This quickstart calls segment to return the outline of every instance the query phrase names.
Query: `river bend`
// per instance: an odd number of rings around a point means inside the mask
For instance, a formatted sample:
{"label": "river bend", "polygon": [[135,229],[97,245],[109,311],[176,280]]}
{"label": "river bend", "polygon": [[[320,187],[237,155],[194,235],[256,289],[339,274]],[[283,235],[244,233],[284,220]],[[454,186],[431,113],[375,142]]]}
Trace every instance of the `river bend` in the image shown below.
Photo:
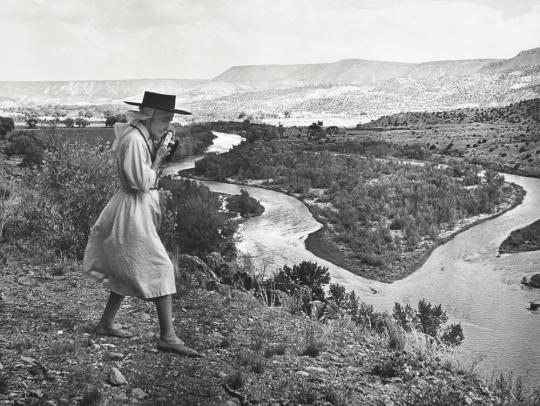
{"label": "river bend", "polygon": [[[292,196],[260,188],[209,181],[204,182],[212,191],[239,195],[241,188],[245,189],[265,207],[265,212],[242,223],[239,230],[241,241],[238,246],[239,250],[261,258],[271,258],[275,267],[310,260],[328,267],[334,280],[357,292],[362,300],[380,310],[390,310],[395,302],[415,304],[423,297],[433,304],[442,304],[453,322],[462,322],[465,338],[462,348],[471,359],[484,358],[479,370],[489,377],[495,371],[505,373],[512,370],[527,383],[535,385],[540,381],[540,314],[526,309],[529,301],[540,299],[540,290],[520,287],[520,279],[540,272],[540,251],[497,256],[499,245],[511,231],[531,223],[540,217],[540,179],[505,174],[506,179],[522,186],[527,192],[522,204],[498,217],[479,224],[460,234],[445,244],[435,249],[421,269],[402,280],[387,284],[359,277],[318,257],[306,250],[304,242],[308,235],[321,227],[304,204]],[[215,145],[223,145],[223,151],[240,141],[227,134],[215,133],[217,137],[212,151],[221,152]],[[168,174],[193,167],[195,161],[203,155],[186,159],[167,168]]]}

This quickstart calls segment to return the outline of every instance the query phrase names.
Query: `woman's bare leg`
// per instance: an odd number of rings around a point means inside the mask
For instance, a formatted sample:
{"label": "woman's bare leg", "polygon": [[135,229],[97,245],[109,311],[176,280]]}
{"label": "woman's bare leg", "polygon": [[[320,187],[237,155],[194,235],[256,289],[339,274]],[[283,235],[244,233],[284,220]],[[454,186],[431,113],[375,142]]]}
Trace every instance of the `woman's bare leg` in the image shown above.
{"label": "woman's bare leg", "polygon": [[111,291],[110,295],[105,308],[99,324],[105,329],[110,329],[109,330],[114,328],[114,320],[122,302],[124,298],[124,296],[115,293]]}
{"label": "woman's bare leg", "polygon": [[182,340],[178,338],[175,332],[172,319],[172,299],[171,295],[166,295],[154,299],[158,316],[160,327],[160,339],[164,342],[170,344],[183,344]]}

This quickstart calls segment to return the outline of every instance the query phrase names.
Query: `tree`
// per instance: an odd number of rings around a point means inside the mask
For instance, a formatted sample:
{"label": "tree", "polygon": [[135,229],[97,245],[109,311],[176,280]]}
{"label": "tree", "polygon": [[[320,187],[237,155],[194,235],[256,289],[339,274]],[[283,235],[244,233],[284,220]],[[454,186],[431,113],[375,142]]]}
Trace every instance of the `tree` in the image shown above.
{"label": "tree", "polygon": [[68,128],[73,128],[74,126],[74,119],[70,117],[67,117],[67,118],[63,120],[63,124]]}
{"label": "tree", "polygon": [[325,135],[322,125],[323,123],[320,121],[311,124],[308,128],[308,138],[311,139],[320,139],[324,137]]}
{"label": "tree", "polygon": [[28,116],[25,121],[27,126],[29,129],[33,129],[37,128],[38,121],[37,117],[33,116]]}
{"label": "tree", "polygon": [[326,128],[326,134],[334,135],[335,134],[339,131],[339,128],[336,126],[330,126]]}
{"label": "tree", "polygon": [[12,118],[8,117],[0,117],[0,138],[4,139],[6,135],[10,132],[14,130],[14,122]]}
{"label": "tree", "polygon": [[114,125],[117,121],[117,117],[111,115],[107,117],[105,121],[105,127],[113,127]]}
{"label": "tree", "polygon": [[75,126],[76,124],[79,128],[81,127],[85,128],[86,127],[91,123],[89,121],[81,117],[79,117],[75,119]]}

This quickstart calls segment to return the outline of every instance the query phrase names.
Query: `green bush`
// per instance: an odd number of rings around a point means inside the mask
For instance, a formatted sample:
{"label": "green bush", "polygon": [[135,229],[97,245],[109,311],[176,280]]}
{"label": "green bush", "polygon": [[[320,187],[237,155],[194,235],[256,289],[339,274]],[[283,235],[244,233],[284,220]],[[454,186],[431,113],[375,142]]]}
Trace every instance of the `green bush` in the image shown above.
{"label": "green bush", "polygon": [[14,130],[14,128],[15,128],[13,119],[9,117],[0,117],[0,139],[4,139],[6,135],[10,132]]}
{"label": "green bush", "polygon": [[292,268],[286,265],[276,274],[274,280],[276,288],[289,294],[292,294],[297,291],[303,286],[307,286],[311,291],[311,300],[317,300],[324,301],[325,297],[324,286],[330,282],[330,275],[327,267],[320,266],[316,263],[308,261],[303,261],[299,264],[295,264]]}
{"label": "green bush", "polygon": [[404,330],[409,331],[416,330],[435,338],[440,339],[443,343],[454,346],[460,345],[464,338],[461,325],[459,324],[446,325],[448,318],[447,314],[442,309],[442,305],[433,306],[424,299],[421,299],[418,304],[418,308],[414,309],[408,304],[404,306],[396,302],[393,311],[393,317]]}
{"label": "green bush", "polygon": [[22,161],[20,165],[24,167],[41,167],[44,158],[45,148],[44,142],[38,134],[37,136],[34,132],[18,131],[10,136],[8,139],[9,143],[6,147],[5,152],[8,157],[15,156],[22,156]]}
{"label": "green bush", "polygon": [[194,181],[186,180],[171,181],[166,179],[161,182],[160,186],[171,191],[163,201],[162,217],[164,221],[160,230],[160,234],[166,247],[171,251],[178,251],[189,254],[203,257],[209,253],[215,251],[220,253],[225,257],[230,258],[235,255],[235,249],[233,236],[236,229],[235,225],[229,221],[227,217],[219,212],[220,204],[218,197],[205,186]]}
{"label": "green bush", "polygon": [[241,195],[234,195],[227,198],[227,209],[233,212],[241,213],[239,214],[244,217],[252,215],[258,215],[264,212],[264,208],[256,199],[252,198],[246,190],[241,189]]}
{"label": "green bush", "polygon": [[4,233],[9,239],[23,239],[65,255],[82,258],[90,230],[108,201],[119,188],[117,180],[116,168],[112,158],[108,153],[102,152],[97,148],[90,148],[81,142],[68,138],[52,129],[47,133],[41,135],[47,148],[43,156],[44,162],[41,169],[31,181],[28,188],[17,191],[17,206],[6,222]]}

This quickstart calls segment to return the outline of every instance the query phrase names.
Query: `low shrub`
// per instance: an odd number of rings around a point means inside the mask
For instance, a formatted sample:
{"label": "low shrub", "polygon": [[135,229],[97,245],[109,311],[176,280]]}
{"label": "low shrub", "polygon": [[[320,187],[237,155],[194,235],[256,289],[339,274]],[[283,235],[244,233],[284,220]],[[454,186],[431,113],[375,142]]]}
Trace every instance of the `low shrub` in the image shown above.
{"label": "low shrub", "polygon": [[254,215],[259,215],[264,211],[264,207],[255,199],[251,197],[247,191],[241,188],[241,195],[234,195],[227,198],[227,209],[230,211],[239,213],[243,217]]}
{"label": "low shrub", "polygon": [[212,252],[220,252],[225,258],[232,259],[236,253],[234,237],[236,226],[226,216],[219,212],[220,204],[218,197],[205,186],[194,181],[186,180],[171,181],[166,179],[160,186],[167,188],[170,192],[162,195],[162,217],[164,221],[160,228],[160,234],[166,247],[170,251],[177,250],[184,253],[203,257]]}
{"label": "low shrub", "polygon": [[245,378],[243,373],[240,369],[235,371],[226,378],[225,382],[228,387],[234,390],[236,390],[240,389],[244,386],[245,382]]}
{"label": "low shrub", "polygon": [[44,159],[45,151],[45,144],[43,140],[40,136],[33,132],[17,131],[8,138],[9,142],[5,149],[5,152],[8,157],[15,156],[21,156],[22,160],[20,165],[23,167],[41,167]]}
{"label": "low shrub", "polygon": [[118,189],[116,170],[110,155],[95,148],[91,148],[77,141],[60,134],[54,128],[45,133],[40,133],[40,137],[23,135],[13,138],[24,140],[14,145],[20,145],[29,140],[38,140],[38,145],[46,145],[41,168],[31,180],[27,188],[19,188],[14,195],[14,202],[9,218],[5,221],[4,235],[12,240],[22,239],[67,256],[82,258],[90,230],[108,201]]}
{"label": "low shrub", "polygon": [[424,299],[421,299],[418,304],[418,308],[414,309],[408,304],[404,306],[398,303],[395,303],[392,316],[405,331],[409,331],[416,330],[428,335],[439,340],[448,345],[455,346],[460,345],[464,338],[461,326],[460,324],[453,324],[449,326],[446,325],[448,318],[441,305],[433,306]]}
{"label": "low shrub", "polygon": [[316,357],[322,352],[325,347],[325,343],[322,339],[319,332],[315,328],[311,327],[306,330],[303,346],[301,353],[302,356]]}
{"label": "low shrub", "polygon": [[13,119],[9,117],[0,117],[0,139],[4,139],[6,135],[10,132],[14,130],[14,128],[15,128]]}
{"label": "low shrub", "polygon": [[316,263],[308,261],[302,261],[301,263],[293,265],[292,268],[286,265],[278,272],[274,278],[276,288],[290,294],[292,294],[297,291],[303,286],[307,286],[311,291],[311,300],[317,300],[324,301],[325,297],[324,286],[330,282],[330,275],[327,267],[320,266]]}

